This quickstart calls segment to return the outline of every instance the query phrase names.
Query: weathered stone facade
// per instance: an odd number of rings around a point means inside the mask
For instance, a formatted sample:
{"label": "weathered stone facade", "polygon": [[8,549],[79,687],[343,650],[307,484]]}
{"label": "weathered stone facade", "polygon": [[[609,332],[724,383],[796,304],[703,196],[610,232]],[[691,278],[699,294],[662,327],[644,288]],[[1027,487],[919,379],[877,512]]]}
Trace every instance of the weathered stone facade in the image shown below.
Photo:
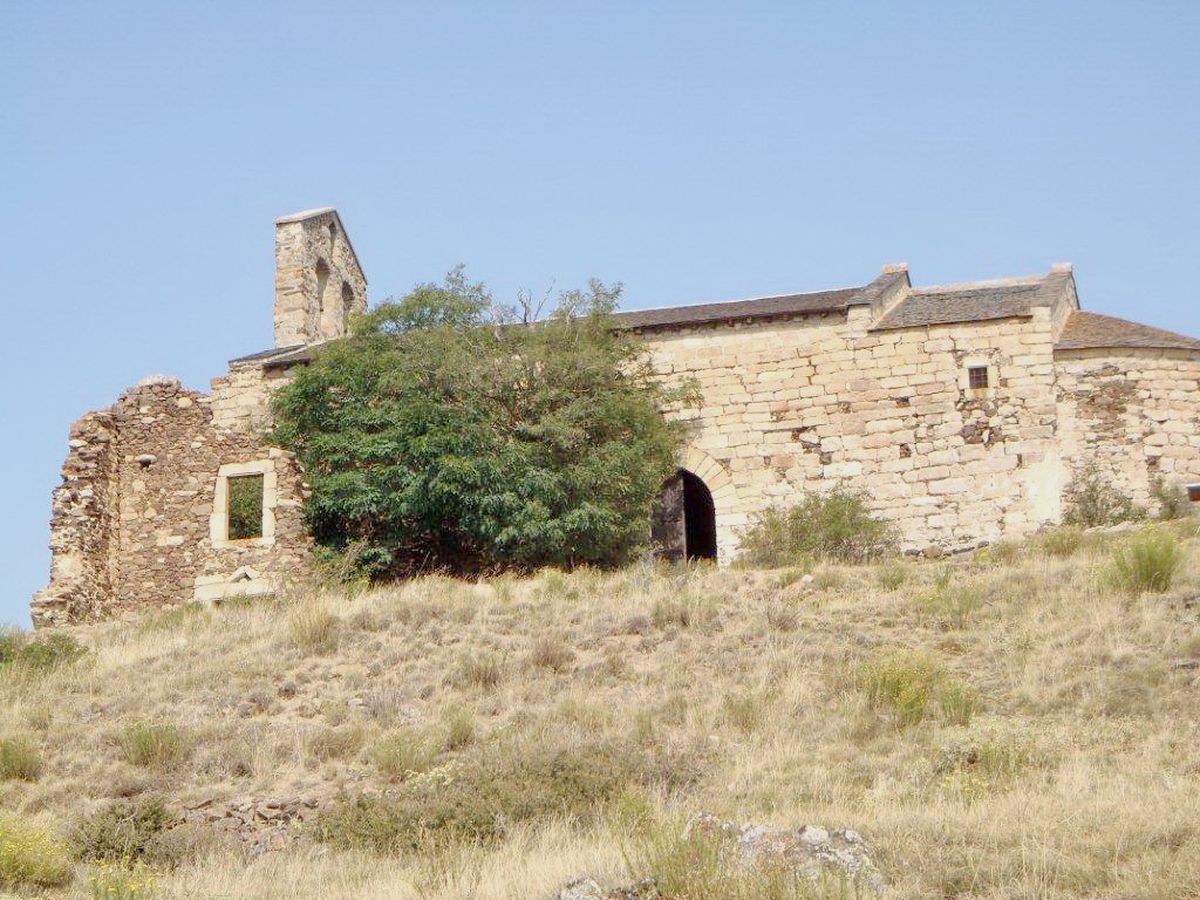
{"label": "weathered stone facade", "polygon": [[[1200,340],[1081,311],[1069,265],[1041,277],[913,289],[905,266],[893,266],[862,288],[618,314],[618,325],[641,334],[663,379],[691,379],[699,389],[701,405],[667,411],[692,425],[680,475],[665,486],[667,520],[656,531],[681,555],[730,561],[737,553],[740,531],[759,511],[839,484],[866,491],[876,511],[897,522],[907,551],[969,549],[1008,535],[1018,537],[1061,519],[1063,491],[1076,471],[1093,464],[1134,501],[1153,507],[1158,482],[1200,490]],[[366,282],[336,211],[318,210],[277,220],[275,348],[233,361],[208,396],[184,390],[172,379],[151,379],[126,392],[111,409],[89,414],[76,424],[54,504],[52,583],[33,600],[36,624],[85,620],[144,605],[161,606],[276,588],[284,578],[308,571],[312,551],[301,520],[305,490],[296,461],[263,440],[270,423],[270,395],[309,359],[309,347],[345,334],[349,317],[366,310]],[[229,540],[229,478],[261,476],[264,502],[259,537]]]}

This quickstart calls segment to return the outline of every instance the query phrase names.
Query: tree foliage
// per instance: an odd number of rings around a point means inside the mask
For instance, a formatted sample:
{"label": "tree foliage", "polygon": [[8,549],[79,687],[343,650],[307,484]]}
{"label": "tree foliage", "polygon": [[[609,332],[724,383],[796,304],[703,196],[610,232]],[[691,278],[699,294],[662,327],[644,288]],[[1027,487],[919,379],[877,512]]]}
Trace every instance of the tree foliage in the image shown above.
{"label": "tree foliage", "polygon": [[459,571],[623,563],[643,545],[663,480],[674,470],[681,440],[680,427],[663,419],[662,406],[684,395],[664,389],[653,377],[641,343],[611,326],[619,291],[593,281],[587,290],[563,293],[549,319],[531,325],[495,304],[484,286],[468,282],[458,268],[441,284],[423,284],[399,301],[385,303],[357,322],[352,337],[324,345],[310,364],[274,400],[278,441],[297,452],[313,490],[306,509],[312,534],[323,546],[353,553],[361,569],[377,575],[436,568]]}

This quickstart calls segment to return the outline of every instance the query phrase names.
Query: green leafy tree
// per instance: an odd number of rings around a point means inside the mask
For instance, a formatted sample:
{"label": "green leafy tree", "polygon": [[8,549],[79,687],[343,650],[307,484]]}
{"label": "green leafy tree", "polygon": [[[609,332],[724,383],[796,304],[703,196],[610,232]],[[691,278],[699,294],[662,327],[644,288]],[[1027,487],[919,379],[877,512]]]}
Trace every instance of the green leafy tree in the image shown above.
{"label": "green leafy tree", "polygon": [[322,346],[312,363],[275,397],[276,440],[298,453],[313,489],[306,511],[312,533],[321,546],[353,554],[359,570],[380,576],[436,568],[464,571],[545,566],[614,565],[627,560],[645,544],[662,482],[676,468],[682,427],[663,418],[663,406],[685,397],[654,380],[642,344],[613,326],[610,316],[621,293],[593,280],[587,290],[562,293],[550,318],[527,325],[535,312],[526,300],[522,323],[513,310],[498,307],[483,285],[469,283],[458,268],[440,285],[425,283],[397,302],[387,302],[357,322],[353,336]]}

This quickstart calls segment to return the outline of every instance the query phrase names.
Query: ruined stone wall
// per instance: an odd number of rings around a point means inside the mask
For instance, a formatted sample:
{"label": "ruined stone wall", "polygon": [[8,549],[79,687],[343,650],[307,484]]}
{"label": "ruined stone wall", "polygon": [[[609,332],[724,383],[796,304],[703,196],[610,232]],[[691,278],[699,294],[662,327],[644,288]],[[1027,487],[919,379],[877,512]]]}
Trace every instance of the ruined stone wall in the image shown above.
{"label": "ruined stone wall", "polygon": [[[1058,518],[1063,469],[1056,444],[1052,311],[1038,308],[1032,318],[870,332],[868,308],[840,314],[682,328],[646,334],[657,369],[667,380],[694,379],[703,398],[701,407],[671,411],[692,423],[687,465],[714,488],[721,559],[736,555],[739,531],[763,508],[791,503],[802,493],[841,485],[867,491],[874,509],[898,523],[907,549],[962,549],[1009,534],[1024,534]],[[989,367],[992,387],[978,392],[967,388],[966,370],[975,364]]]}
{"label": "ruined stone wall", "polygon": [[1127,350],[1081,350],[1060,352],[1056,355],[1058,415],[1061,445],[1073,472],[1093,462],[1113,485],[1140,505],[1155,508],[1154,483],[1161,479],[1166,485],[1200,484],[1200,354],[1185,351]]}
{"label": "ruined stone wall", "polygon": [[229,372],[224,376],[212,380],[211,407],[214,427],[252,434],[261,434],[270,427],[272,420],[270,406],[270,400],[275,391],[290,381],[291,371],[284,368],[265,369],[257,363],[250,362],[231,365]]}
{"label": "ruined stone wall", "polygon": [[[302,504],[305,494],[300,468],[290,454],[266,446],[256,430],[215,426],[210,396],[183,389],[175,379],[151,379],[125,392],[110,410],[85,416],[74,429],[71,450],[63,470],[64,483],[55,493],[52,532],[53,564],[51,585],[36,597],[32,609],[35,625],[87,620],[129,609],[175,605],[195,599],[208,600],[239,593],[258,593],[276,589],[285,577],[304,574],[311,564],[311,544],[304,527]],[[264,536],[240,541],[220,540],[221,471],[262,473],[264,484]]]}
{"label": "ruined stone wall", "polygon": [[106,612],[112,592],[112,573],[116,557],[116,466],[118,452],[114,447],[115,427],[111,413],[105,411],[87,414],[71,427],[68,456],[62,468],[62,482],[53,492],[50,547],[52,552],[51,581],[33,600],[33,615],[37,624],[55,624],[99,618]]}

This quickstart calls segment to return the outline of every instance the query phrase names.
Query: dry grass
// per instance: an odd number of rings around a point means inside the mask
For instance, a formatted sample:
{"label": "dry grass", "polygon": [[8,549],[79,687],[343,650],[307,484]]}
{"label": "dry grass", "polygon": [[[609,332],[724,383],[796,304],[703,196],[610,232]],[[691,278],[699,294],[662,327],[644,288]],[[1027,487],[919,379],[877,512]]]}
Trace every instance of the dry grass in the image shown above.
{"label": "dry grass", "polygon": [[[371,816],[342,819],[365,843],[297,841],[289,850],[253,858],[196,850],[148,859],[159,898],[543,898],[583,872],[608,885],[632,881],[627,860],[683,881],[670,825],[700,810],[744,821],[853,828],[863,834],[898,897],[1181,898],[1200,891],[1200,692],[1192,662],[1200,658],[1200,543],[1194,526],[1171,526],[1182,552],[1166,591],[1134,594],[1112,583],[1113,558],[1131,538],[1097,536],[902,568],[824,567],[812,586],[787,573],[646,567],[467,584],[432,577],[346,599],[322,595],[147,616],[143,621],[72,629],[89,654],[0,683],[0,735],[18,736],[40,752],[39,778],[0,780],[0,821],[22,839],[19,864],[49,885],[46,896],[91,896],[96,866],[77,860],[64,877],[61,846],[54,840],[133,797],[162,797],[169,805],[250,797],[317,797],[330,804],[367,793],[387,799]],[[119,740],[145,730],[141,723],[170,723],[183,751],[159,756],[151,739]],[[641,809],[647,845],[632,855],[622,814]],[[730,896],[770,896],[763,887],[718,884]],[[37,847],[49,855],[38,873]],[[430,810],[447,812],[441,828]]]}

